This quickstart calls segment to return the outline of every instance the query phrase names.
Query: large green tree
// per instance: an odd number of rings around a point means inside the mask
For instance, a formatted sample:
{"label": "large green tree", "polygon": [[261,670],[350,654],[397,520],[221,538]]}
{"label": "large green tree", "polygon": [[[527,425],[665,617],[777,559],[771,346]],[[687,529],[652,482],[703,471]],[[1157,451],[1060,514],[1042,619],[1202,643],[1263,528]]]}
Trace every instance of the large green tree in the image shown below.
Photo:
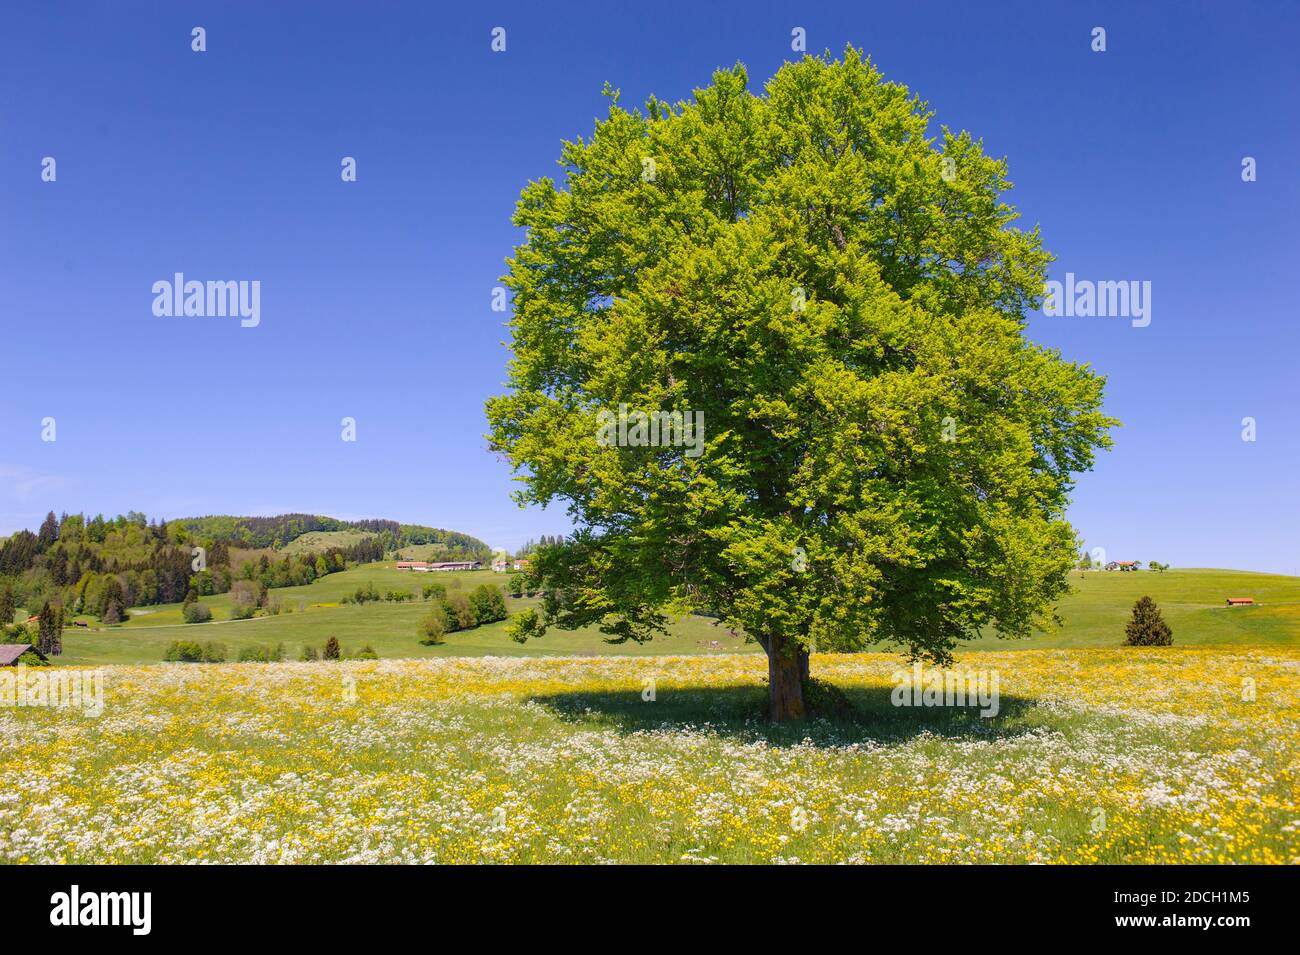
{"label": "large green tree", "polygon": [[[1079,546],[1064,514],[1073,474],[1089,468],[1113,421],[1101,412],[1103,379],[1024,338],[1026,313],[1040,304],[1048,261],[1038,233],[1013,229],[1006,166],[965,133],[927,138],[930,110],[851,47],[838,62],[827,56],[787,64],[755,95],[742,65],[715,73],[712,85],[675,106],[652,98],[642,112],[612,104],[590,138],[562,144],[563,182],[542,178],[524,188],[514,219],[527,235],[507,264],[513,307],[509,392],[487,402],[491,445],[518,471],[520,504],[565,503],[578,531],[561,545],[539,549],[529,570],[545,593],[541,614],[525,612],[511,625],[517,639],[594,623],[616,641],[649,639],[675,609],[706,609],[759,642],[768,654],[772,718],[801,718],[810,650],[856,650],[880,643],[898,645],[912,657],[946,664],[959,641],[988,626],[1007,636],[1025,635],[1051,615]],[[702,445],[619,446],[602,427],[623,404],[635,429],[635,412],[677,411],[704,424]]]}

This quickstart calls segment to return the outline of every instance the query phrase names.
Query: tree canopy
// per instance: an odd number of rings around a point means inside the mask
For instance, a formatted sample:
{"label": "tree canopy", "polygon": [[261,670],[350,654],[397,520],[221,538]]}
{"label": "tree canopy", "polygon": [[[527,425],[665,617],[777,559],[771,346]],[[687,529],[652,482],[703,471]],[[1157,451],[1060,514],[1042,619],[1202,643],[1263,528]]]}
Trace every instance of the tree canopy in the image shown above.
{"label": "tree canopy", "polygon": [[[578,531],[561,545],[540,548],[529,570],[545,594],[541,614],[527,613],[513,624],[517,638],[596,623],[614,640],[648,640],[673,610],[704,609],[759,641],[768,653],[774,718],[802,716],[808,650],[856,650],[884,642],[914,657],[945,664],[959,642],[986,627],[1017,637],[1049,618],[1080,546],[1064,514],[1074,474],[1089,468],[1114,422],[1101,411],[1103,379],[1025,338],[1026,313],[1040,304],[1049,260],[1038,232],[1016,229],[1005,160],[989,157],[967,132],[926,135],[932,114],[924,103],[850,47],[838,61],[826,55],[785,64],[759,94],[750,91],[744,66],[716,71],[711,85],[675,105],[651,97],[642,111],[622,108],[616,93],[591,136],[561,145],[562,179],[540,178],[524,187],[513,221],[527,231],[503,278],[513,296],[508,392],[487,401],[491,446],[516,468],[520,504],[564,503]],[[639,446],[598,440],[602,417],[622,408],[700,416],[703,453],[669,442]]]}

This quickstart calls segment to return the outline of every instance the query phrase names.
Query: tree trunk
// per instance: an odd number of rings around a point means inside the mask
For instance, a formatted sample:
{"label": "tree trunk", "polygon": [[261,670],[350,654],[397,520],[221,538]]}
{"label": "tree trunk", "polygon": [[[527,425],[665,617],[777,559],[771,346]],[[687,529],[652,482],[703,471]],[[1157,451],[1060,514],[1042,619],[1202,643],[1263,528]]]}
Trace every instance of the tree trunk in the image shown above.
{"label": "tree trunk", "polygon": [[768,655],[769,668],[770,716],[773,722],[802,719],[806,716],[803,693],[804,683],[807,678],[808,668],[807,654],[797,642],[774,634],[763,643]]}

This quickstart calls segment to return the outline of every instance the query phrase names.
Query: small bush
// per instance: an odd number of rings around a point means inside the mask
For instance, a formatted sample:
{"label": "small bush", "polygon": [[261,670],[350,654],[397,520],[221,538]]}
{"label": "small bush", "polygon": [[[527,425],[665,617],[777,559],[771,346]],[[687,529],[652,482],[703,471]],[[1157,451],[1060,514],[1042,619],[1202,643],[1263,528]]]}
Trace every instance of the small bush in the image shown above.
{"label": "small bush", "polygon": [[426,601],[432,598],[441,600],[446,594],[446,588],[441,582],[429,582],[424,585],[422,589],[422,596]]}
{"label": "small bush", "polygon": [[230,613],[231,619],[237,620],[250,619],[255,615],[257,608],[254,604],[238,602],[232,605]]}
{"label": "small bush", "polygon": [[256,645],[241,647],[238,657],[239,662],[281,662],[284,658],[284,648],[282,642],[273,646],[267,645]]}
{"label": "small bush", "polygon": [[168,647],[164,655],[164,662],[201,662],[203,658],[203,649],[198,643],[190,641],[173,641]]}
{"label": "small bush", "polygon": [[420,643],[424,645],[437,645],[443,643],[445,634],[447,632],[446,613],[440,601],[420,622],[417,631]]}
{"label": "small bush", "polygon": [[52,665],[48,661],[43,659],[35,652],[31,649],[28,649],[19,656],[16,663],[29,667],[43,667]]}
{"label": "small bush", "polygon": [[1134,605],[1131,618],[1126,625],[1124,646],[1168,646],[1172,644],[1172,632],[1154,601],[1148,596],[1143,596]]}
{"label": "small bush", "polygon": [[442,605],[447,623],[447,631],[452,632],[472,628],[478,625],[478,621],[476,613],[468,598],[462,593],[451,593]]}
{"label": "small bush", "polygon": [[305,645],[299,657],[300,661],[307,662],[316,661],[320,659],[320,655],[316,649],[309,645]]}
{"label": "small bush", "polygon": [[821,717],[836,719],[845,719],[853,716],[853,708],[846,694],[839,687],[822,680],[810,679],[805,681],[803,691],[805,705],[809,713]]}
{"label": "small bush", "polygon": [[481,625],[505,619],[508,615],[504,596],[497,586],[485,583],[476,588],[469,596],[469,600],[475,614],[477,624]]}
{"label": "small bush", "polygon": [[210,641],[205,643],[202,649],[202,662],[209,663],[218,663],[225,662],[227,655],[227,649],[224,644],[217,642]]}
{"label": "small bush", "polygon": [[339,642],[336,636],[331,635],[325,643],[322,655],[323,659],[328,660],[339,660],[341,657],[341,650]]}
{"label": "small bush", "polygon": [[259,601],[255,585],[252,581],[240,580],[233,583],[230,590],[231,614],[231,619],[249,619],[255,614]]}
{"label": "small bush", "polygon": [[211,622],[213,615],[211,609],[208,605],[198,602],[197,599],[184,605],[183,614],[184,621],[188,624]]}
{"label": "small bush", "polygon": [[356,654],[355,659],[362,660],[376,660],[379,658],[377,654],[371,646],[367,644]]}
{"label": "small bush", "polygon": [[372,582],[368,582],[364,587],[359,587],[349,596],[343,597],[343,602],[350,603],[364,604],[368,602],[377,601],[381,600],[381,595]]}

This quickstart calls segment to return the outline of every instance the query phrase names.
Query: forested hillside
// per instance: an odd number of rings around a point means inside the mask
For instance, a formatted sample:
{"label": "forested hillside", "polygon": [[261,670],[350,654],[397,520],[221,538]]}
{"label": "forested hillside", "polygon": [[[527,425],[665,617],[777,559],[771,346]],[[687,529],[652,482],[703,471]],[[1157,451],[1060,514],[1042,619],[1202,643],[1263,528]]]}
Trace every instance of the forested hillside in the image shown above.
{"label": "forested hillside", "polygon": [[490,559],[492,552],[486,543],[469,535],[454,531],[381,519],[348,521],[316,515],[296,513],[266,517],[209,516],[169,521],[169,526],[179,526],[195,537],[222,541],[232,546],[248,548],[279,548],[308,532],[352,530],[374,535],[386,551],[413,544],[436,544],[444,548],[444,553],[436,559]]}
{"label": "forested hillside", "polygon": [[[19,530],[0,546],[0,626],[10,624],[15,607],[38,608],[49,602],[60,612],[95,615],[108,624],[122,621],[129,607],[180,602],[191,595],[202,596],[239,590],[240,603],[252,607],[264,605],[268,589],[303,585],[350,566],[377,561],[404,544],[437,544],[445,553],[445,559],[489,559],[491,552],[484,542],[458,532],[381,520],[349,522],[305,513],[262,517],[212,516],[163,521],[135,512],[113,518],[49,513],[37,531]],[[282,555],[278,550],[304,532],[350,530],[365,534],[353,544]]]}

